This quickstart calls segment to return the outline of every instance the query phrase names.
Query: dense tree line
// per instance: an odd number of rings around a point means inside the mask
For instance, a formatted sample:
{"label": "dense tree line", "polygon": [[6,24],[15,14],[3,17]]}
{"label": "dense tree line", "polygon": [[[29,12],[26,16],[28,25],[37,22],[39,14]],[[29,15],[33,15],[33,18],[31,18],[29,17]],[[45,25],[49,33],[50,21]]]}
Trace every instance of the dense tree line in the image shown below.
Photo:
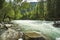
{"label": "dense tree line", "polygon": [[[9,2],[6,2],[5,0],[3,0],[3,2],[0,2],[1,3],[1,5],[4,5],[2,6],[3,7],[0,13],[2,16],[1,16],[2,21],[6,21],[6,20],[16,20],[16,19],[31,19],[31,20],[37,20],[37,19],[40,19],[40,17],[41,15],[40,14],[42,14],[44,12],[40,13],[41,11],[39,11],[41,9],[42,10],[43,8],[42,8],[42,2],[41,2],[41,6],[40,9],[39,9],[38,5],[39,5],[40,3],[36,4],[36,6],[34,7],[34,9],[32,9],[32,7],[30,3],[24,2],[22,4],[21,6],[17,5],[13,3],[18,3],[18,2],[21,2],[21,0],[15,0],[12,3],[11,0]],[[31,11],[28,11],[28,10],[31,10]],[[2,12],[2,13],[1,13]],[[3,15],[2,14],[3,14]],[[2,18],[3,17],[3,18]]]}
{"label": "dense tree line", "polygon": [[[6,21],[17,20],[21,20],[19,19],[27,20],[25,19],[29,20],[59,20],[60,18],[60,13],[59,9],[60,11],[59,7],[60,8],[59,4],[60,6],[59,2],[60,4],[60,1],[56,0],[48,0],[46,1],[42,0],[37,3],[34,7],[33,10],[31,4],[26,2],[26,1],[21,4],[18,5],[19,1],[21,3],[22,0],[17,0],[11,1],[11,0],[8,2],[7,2],[4,0],[0,0],[0,5],[1,3],[0,8],[0,23],[2,21]],[[56,18],[57,18],[58,19],[56,19]]]}
{"label": "dense tree line", "polygon": [[47,5],[48,11],[47,9],[48,13],[47,18],[49,20],[60,20],[60,15],[59,17],[60,14],[60,10],[59,12],[60,8],[60,3],[59,5],[60,1],[58,0],[47,0]]}

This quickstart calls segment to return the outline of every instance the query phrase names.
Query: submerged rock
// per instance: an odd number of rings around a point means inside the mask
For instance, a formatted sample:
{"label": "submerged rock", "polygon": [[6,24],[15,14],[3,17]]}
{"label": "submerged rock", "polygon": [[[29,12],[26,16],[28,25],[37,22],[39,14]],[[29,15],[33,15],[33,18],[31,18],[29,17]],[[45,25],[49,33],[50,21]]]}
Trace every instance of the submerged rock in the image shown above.
{"label": "submerged rock", "polygon": [[60,27],[60,21],[54,21],[54,22],[53,26],[56,27]]}
{"label": "submerged rock", "polygon": [[21,34],[17,31],[14,30],[10,28],[8,30],[4,32],[1,36],[2,40],[18,40],[19,39]]}

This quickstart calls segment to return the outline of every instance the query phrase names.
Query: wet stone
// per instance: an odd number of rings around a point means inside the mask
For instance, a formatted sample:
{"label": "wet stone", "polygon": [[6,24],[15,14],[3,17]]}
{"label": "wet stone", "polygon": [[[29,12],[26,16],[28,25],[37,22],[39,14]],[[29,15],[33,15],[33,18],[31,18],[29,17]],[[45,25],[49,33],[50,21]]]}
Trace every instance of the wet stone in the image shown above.
{"label": "wet stone", "polygon": [[44,37],[37,33],[24,33],[23,39],[24,38],[23,40],[46,40]]}

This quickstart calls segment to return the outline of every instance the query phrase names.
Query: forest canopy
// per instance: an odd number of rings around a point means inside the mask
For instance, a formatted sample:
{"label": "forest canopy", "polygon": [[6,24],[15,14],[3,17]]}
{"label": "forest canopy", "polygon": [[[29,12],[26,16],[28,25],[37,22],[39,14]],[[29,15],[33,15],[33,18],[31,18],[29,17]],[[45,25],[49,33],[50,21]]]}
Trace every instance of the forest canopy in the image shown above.
{"label": "forest canopy", "polygon": [[26,0],[25,1],[21,0],[12,0],[14,1],[10,0],[8,1],[4,0],[0,0],[0,22],[3,21],[10,20],[8,21],[15,20],[60,20],[60,10],[59,12],[60,8],[59,10],[60,6],[59,7],[60,3],[59,5],[60,1],[56,0],[49,0],[43,1],[45,0],[41,0],[38,2],[26,2]]}

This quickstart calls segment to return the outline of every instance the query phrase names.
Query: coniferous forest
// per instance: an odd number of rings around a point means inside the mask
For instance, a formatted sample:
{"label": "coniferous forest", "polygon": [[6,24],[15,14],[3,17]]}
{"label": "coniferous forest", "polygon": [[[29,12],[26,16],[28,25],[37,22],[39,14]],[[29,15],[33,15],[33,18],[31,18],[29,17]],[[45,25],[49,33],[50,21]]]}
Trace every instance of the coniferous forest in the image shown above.
{"label": "coniferous forest", "polygon": [[55,0],[45,0],[47,1],[41,0],[42,1],[37,0],[40,2],[26,2],[26,1],[20,4],[17,4],[23,0],[17,0],[11,1],[11,0],[7,2],[6,0],[1,0],[0,3],[1,4],[0,7],[0,21],[11,20],[59,20],[60,18],[60,14],[59,7],[60,9],[59,4],[60,6],[59,1]]}
{"label": "coniferous forest", "polygon": [[[60,9],[59,5],[60,5],[58,0],[45,0],[47,1],[41,0],[42,1],[37,0],[40,2],[26,2],[26,1],[22,3],[21,2],[23,0],[16,0],[12,1],[10,0],[8,1],[4,0],[0,0],[0,5],[1,3],[0,8],[0,21],[4,21],[8,20],[6,21],[11,20],[59,20],[60,18],[60,14],[59,7]],[[20,2],[21,4],[17,4]]]}

